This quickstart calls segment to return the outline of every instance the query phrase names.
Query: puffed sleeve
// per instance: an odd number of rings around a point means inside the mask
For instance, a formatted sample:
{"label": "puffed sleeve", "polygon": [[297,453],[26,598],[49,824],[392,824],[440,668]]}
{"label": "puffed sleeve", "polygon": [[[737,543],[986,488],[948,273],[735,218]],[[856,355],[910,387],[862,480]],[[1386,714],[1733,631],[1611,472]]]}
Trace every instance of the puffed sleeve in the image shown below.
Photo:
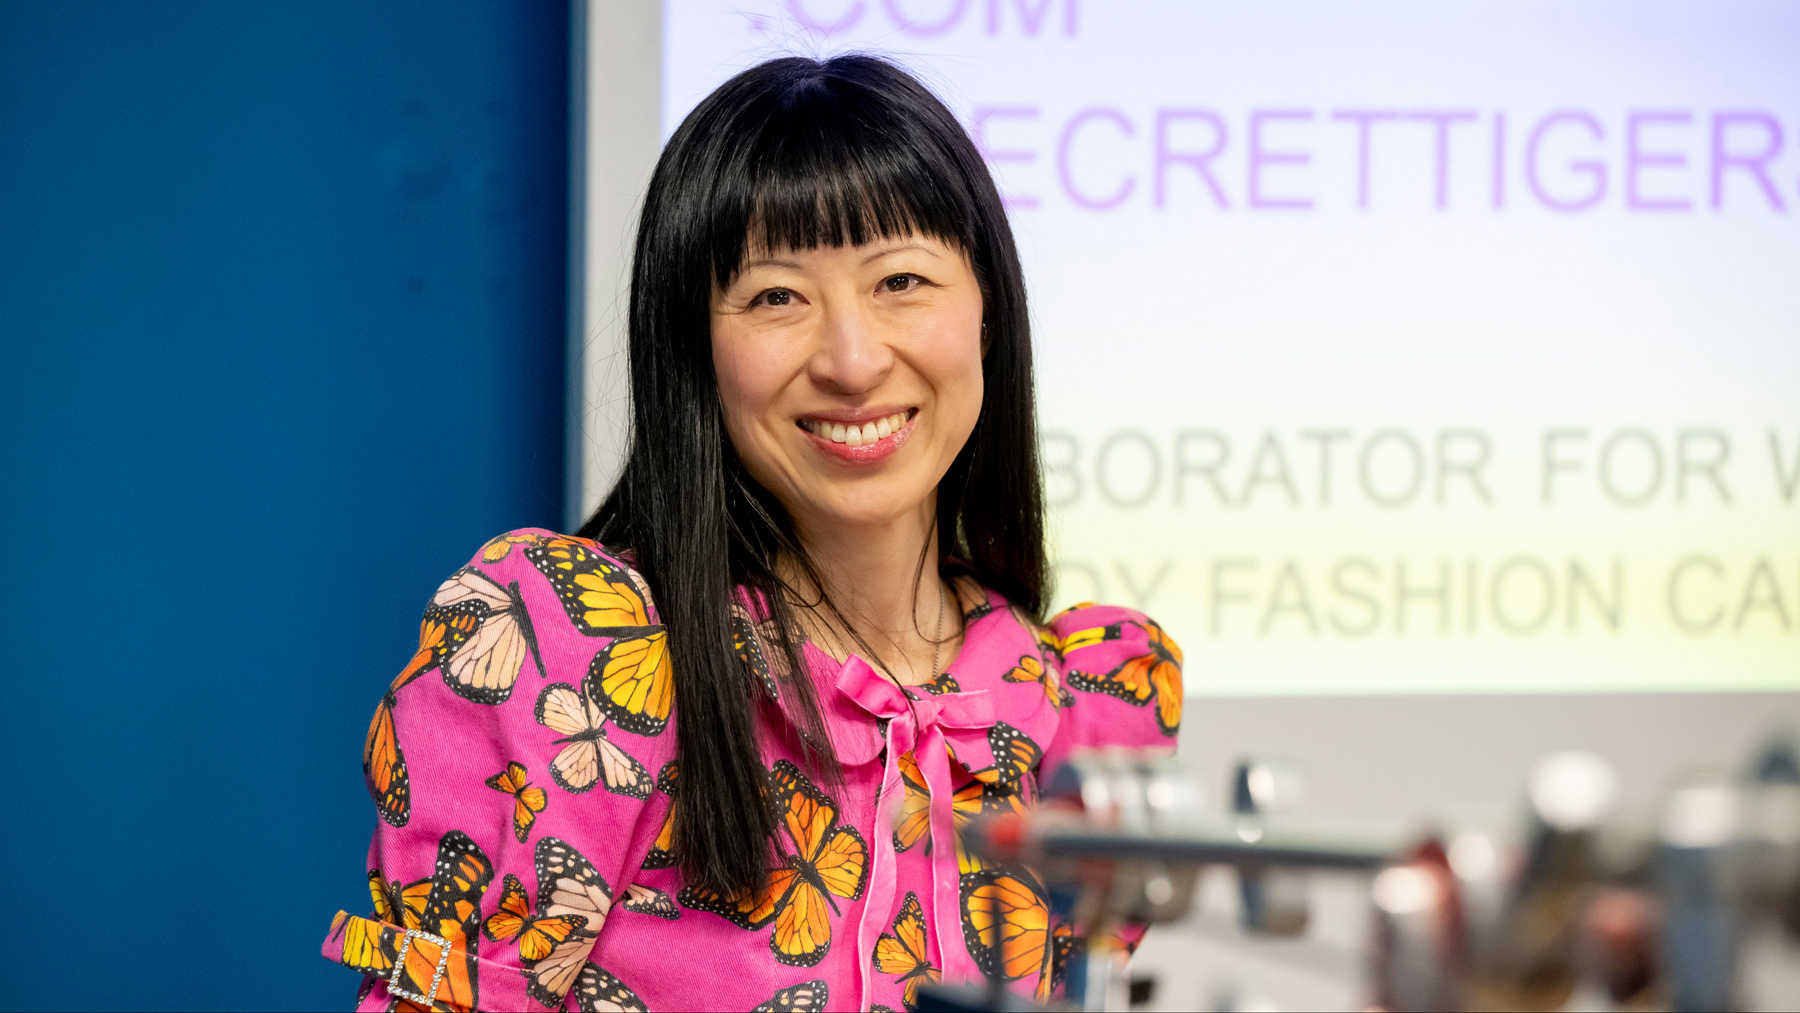
{"label": "puffed sleeve", "polygon": [[[1046,750],[1042,768],[1046,781],[1071,755],[1085,749],[1112,747],[1152,751],[1175,748],[1183,708],[1182,651],[1160,626],[1141,612],[1121,607],[1082,604],[1055,615],[1040,640],[1048,663],[1059,664],[1068,695],[1056,736]],[[1134,953],[1148,926],[1144,922],[1128,921],[1112,929],[1113,946]]]}
{"label": "puffed sleeve", "polygon": [[1082,604],[1054,615],[1042,640],[1048,662],[1059,666],[1071,702],[1064,708],[1056,737],[1046,750],[1042,768],[1047,778],[1076,751],[1102,747],[1174,750],[1183,708],[1182,651],[1160,626],[1141,612],[1121,607]]}
{"label": "puffed sleeve", "polygon": [[419,649],[382,696],[363,751],[365,777],[380,820],[371,847],[367,880],[374,911],[368,918],[339,913],[324,944],[324,954],[366,974],[359,1009],[386,1009],[399,992],[431,997],[438,1008],[507,1010],[560,1007],[579,976],[614,901],[643,866],[668,814],[670,795],[657,789],[658,774],[671,781],[675,738],[665,635],[644,582],[628,565],[589,540],[524,529],[492,540],[433,593],[421,624]]}

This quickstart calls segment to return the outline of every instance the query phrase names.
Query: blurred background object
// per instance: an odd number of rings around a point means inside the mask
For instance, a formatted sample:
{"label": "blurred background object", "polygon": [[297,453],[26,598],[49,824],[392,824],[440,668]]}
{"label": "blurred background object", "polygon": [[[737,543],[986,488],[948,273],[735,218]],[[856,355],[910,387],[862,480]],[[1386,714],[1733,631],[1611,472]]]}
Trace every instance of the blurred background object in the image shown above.
{"label": "blurred background object", "polygon": [[920,73],[968,124],[1009,196],[1032,295],[1061,594],[1145,608],[1186,648],[1189,702],[1174,793],[1203,784],[1217,816],[1373,820],[1439,828],[1439,849],[1385,882],[1341,871],[1253,870],[1151,870],[1134,887],[1173,920],[1151,935],[1123,992],[1157,1008],[1354,1008],[1369,1000],[1371,926],[1415,917],[1432,890],[1459,897],[1468,975],[1495,1004],[1684,1005],[1800,1005],[1781,923],[1800,926],[1800,761],[1779,729],[1800,723],[1800,302],[1800,105],[1800,11],[1787,3],[1187,3],[1176,0],[613,0],[414,3],[16,0],[0,5],[0,411],[5,635],[21,675],[1,716],[12,820],[2,846],[27,911],[118,914],[136,934],[194,924],[207,943],[117,947],[66,980],[26,946],[6,957],[4,1007],[336,1007],[356,985],[315,953],[330,911],[359,907],[370,814],[357,765],[363,732],[433,586],[491,534],[519,526],[571,527],[611,481],[626,431],[621,317],[632,220],[660,142],[706,90],[768,55],[875,50]]}
{"label": "blurred background object", "polygon": [[[1240,790],[1225,813],[1213,809],[1171,756],[1107,750],[1075,755],[1045,788],[1043,805],[1029,813],[982,816],[968,828],[968,847],[985,862],[1027,862],[1045,879],[1050,914],[1074,927],[1061,976],[1047,1004],[1052,1009],[1121,1010],[1131,1008],[1469,1010],[1678,1010],[1791,1009],[1800,997],[1800,936],[1785,916],[1800,863],[1789,847],[1791,828],[1743,818],[1792,783],[1767,776],[1793,757],[1790,739],[1767,748],[1739,777],[1696,771],[1673,788],[1649,823],[1617,818],[1614,771],[1602,758],[1581,751],[1550,754],[1532,766],[1512,817],[1478,827],[1435,819],[1342,821],[1308,816],[1287,807],[1248,807]],[[920,1008],[951,1010],[998,1008],[999,981],[984,986],[933,985]],[[1129,968],[1117,958],[1114,932],[1134,919],[1159,926]],[[1272,768],[1267,760],[1245,760],[1232,778],[1236,789]],[[1280,875],[1293,886],[1276,902],[1265,891]],[[1300,772],[1284,764],[1277,780],[1295,784]]]}
{"label": "blurred background object", "polygon": [[371,815],[358,764],[372,704],[415,647],[417,618],[432,587],[498,530],[563,522],[571,16],[562,3],[8,0],[0,15],[0,508],[14,547],[0,555],[9,698],[4,707],[4,855],[12,906],[66,926],[0,957],[0,1005],[9,1008],[344,1008],[358,984],[317,955],[332,910],[360,904]]}

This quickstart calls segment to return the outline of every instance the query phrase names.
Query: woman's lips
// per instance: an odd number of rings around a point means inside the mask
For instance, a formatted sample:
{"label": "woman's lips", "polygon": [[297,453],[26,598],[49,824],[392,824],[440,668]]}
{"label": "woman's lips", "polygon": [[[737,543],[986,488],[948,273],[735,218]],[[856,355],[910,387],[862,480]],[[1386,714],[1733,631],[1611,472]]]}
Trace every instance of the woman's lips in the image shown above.
{"label": "woman's lips", "polygon": [[856,463],[871,463],[885,458],[897,451],[910,435],[916,422],[918,409],[910,408],[859,422],[816,417],[806,417],[798,420],[797,425],[810,436],[810,441],[816,448],[841,460]]}

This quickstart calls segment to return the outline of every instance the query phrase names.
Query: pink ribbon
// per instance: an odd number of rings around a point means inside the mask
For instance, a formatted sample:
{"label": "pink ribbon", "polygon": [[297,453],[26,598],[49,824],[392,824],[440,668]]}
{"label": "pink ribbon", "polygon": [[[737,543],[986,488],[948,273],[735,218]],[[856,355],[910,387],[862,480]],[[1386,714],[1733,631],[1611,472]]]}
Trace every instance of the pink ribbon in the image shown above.
{"label": "pink ribbon", "polygon": [[[931,917],[944,979],[951,982],[976,978],[979,972],[960,939],[959,882],[955,847],[949,748],[951,739],[967,739],[985,748],[987,730],[995,723],[992,701],[984,690],[912,698],[854,654],[844,664],[835,682],[839,691],[874,718],[886,720],[886,759],[878,805],[870,892],[858,931],[858,950],[863,978],[861,1009],[871,1008],[875,971],[869,960],[893,910],[897,889],[894,814],[905,793],[897,760],[911,750],[930,797],[928,813],[932,855]],[[843,762],[853,765],[875,759],[876,743],[870,736],[865,747],[850,750],[868,755],[840,755]],[[963,755],[974,755],[976,751],[965,748]]]}

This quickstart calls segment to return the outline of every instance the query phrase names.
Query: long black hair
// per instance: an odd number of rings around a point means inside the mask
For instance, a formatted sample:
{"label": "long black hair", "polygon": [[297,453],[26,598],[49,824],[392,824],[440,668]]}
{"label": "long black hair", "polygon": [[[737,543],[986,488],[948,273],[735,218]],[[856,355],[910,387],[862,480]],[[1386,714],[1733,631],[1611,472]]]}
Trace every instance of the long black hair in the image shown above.
{"label": "long black hair", "polygon": [[728,288],[749,247],[810,249],[920,233],[955,245],[969,258],[983,297],[984,399],[978,422],[938,486],[936,527],[939,556],[1034,616],[1042,616],[1047,587],[1042,496],[1026,298],[1018,256],[1000,196],[980,154],[950,111],[916,79],[881,59],[853,54],[824,61],[792,57],[763,63],[730,79],[696,107],[666,145],[651,179],[636,238],[628,323],[633,422],[630,454],[617,484],[580,533],[633,552],[666,624],[675,689],[679,782],[673,838],[681,869],[690,882],[734,897],[765,883],[775,823],[761,793],[765,778],[756,732],[761,689],[733,653],[731,602],[737,585],[759,591],[773,611],[777,650],[793,674],[786,686],[815,775],[839,776],[794,630],[797,606],[821,603],[822,581],[803,599],[776,574],[779,560],[817,575],[781,504],[747,474],[724,429],[710,341],[710,308],[715,289]]}

